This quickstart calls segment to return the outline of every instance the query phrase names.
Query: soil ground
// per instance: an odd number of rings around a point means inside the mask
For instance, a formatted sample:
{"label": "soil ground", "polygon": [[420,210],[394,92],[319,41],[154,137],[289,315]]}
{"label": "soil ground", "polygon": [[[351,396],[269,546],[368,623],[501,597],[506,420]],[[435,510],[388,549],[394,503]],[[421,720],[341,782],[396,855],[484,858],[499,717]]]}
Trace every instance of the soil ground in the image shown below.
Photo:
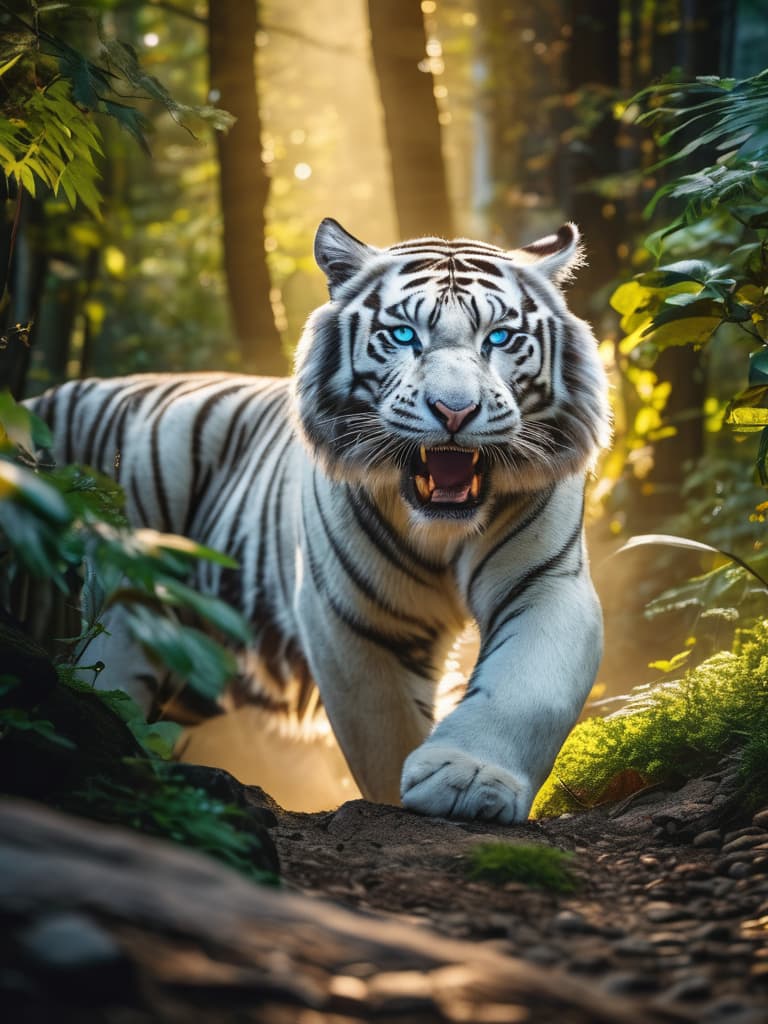
{"label": "soil ground", "polygon": [[[259,788],[244,786],[218,769],[190,768],[193,783],[240,804],[256,823],[267,824],[281,859],[282,885],[278,890],[252,883],[219,863],[175,844],[74,818],[30,802],[0,800],[0,1001],[13,1021],[68,1024],[252,1024],[522,1024],[764,1024],[768,1019],[768,809],[734,819],[736,773],[730,768],[675,791],[646,791],[610,807],[507,827],[426,818],[402,809],[353,800],[330,812],[297,813],[280,810]],[[467,864],[471,849],[484,841],[551,845],[571,853],[575,891],[561,894],[516,882],[495,884],[468,879]]]}
{"label": "soil ground", "polygon": [[[650,1013],[650,1018],[729,1024],[759,1024],[768,1021],[768,810],[735,827],[711,827],[713,810],[722,802],[730,780],[724,774],[690,783],[678,792],[649,792],[618,806],[510,827],[422,818],[399,809],[352,801],[329,814],[281,814],[274,833],[287,886],[359,909],[371,910],[447,936],[469,940],[537,965],[555,966],[595,986],[601,992],[632,997]],[[476,843],[498,841],[550,844],[572,853],[577,890],[565,896],[512,881],[502,885],[467,880],[467,854]]]}

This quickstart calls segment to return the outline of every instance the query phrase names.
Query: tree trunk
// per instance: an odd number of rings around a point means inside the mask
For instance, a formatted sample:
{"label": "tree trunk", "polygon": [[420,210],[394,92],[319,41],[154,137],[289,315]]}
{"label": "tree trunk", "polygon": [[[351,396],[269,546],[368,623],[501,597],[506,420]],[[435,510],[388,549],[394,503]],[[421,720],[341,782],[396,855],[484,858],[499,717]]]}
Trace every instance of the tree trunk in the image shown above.
{"label": "tree trunk", "polygon": [[[30,359],[30,346],[36,336],[35,325],[47,260],[42,232],[43,216],[42,204],[27,192],[23,192],[14,219],[0,239],[0,296],[5,296],[7,303],[4,309],[0,308],[0,389],[8,389],[17,400],[24,396]],[[5,201],[8,194],[5,188],[0,196],[0,204]]]}
{"label": "tree trunk", "polygon": [[568,86],[572,95],[591,89],[606,97],[601,105],[602,113],[585,138],[575,138],[562,149],[563,166],[557,170],[566,190],[560,199],[564,212],[578,224],[584,235],[589,264],[581,271],[569,293],[569,303],[578,314],[593,319],[600,312],[590,307],[595,295],[615,277],[619,246],[626,236],[626,204],[620,200],[609,203],[590,183],[602,177],[620,172],[621,149],[617,144],[618,126],[607,98],[620,84],[619,54],[620,50],[619,24],[620,6],[613,0],[576,0],[571,5],[571,23],[573,31],[566,64]]}
{"label": "tree trunk", "polygon": [[395,205],[400,235],[405,238],[433,235],[452,237],[453,231],[445,168],[441,148],[441,134],[431,72],[420,70],[419,64],[426,59],[426,40],[424,24],[419,4],[412,0],[368,0],[373,59],[384,112],[385,132],[390,158]]}
{"label": "tree trunk", "polygon": [[[680,487],[686,463],[693,463],[704,455],[703,405],[707,394],[706,365],[701,352],[687,345],[672,347],[661,353],[653,368],[660,378],[671,382],[672,388],[665,410],[665,420],[676,427],[676,435],[656,442],[653,469],[648,481],[654,489],[643,503],[645,522],[637,524],[639,529],[658,529],[660,519],[680,511]],[[735,13],[733,0],[679,0],[680,30],[675,33],[664,32],[661,24],[656,25],[653,58],[653,75],[659,76],[674,65],[681,67],[686,79],[701,75],[727,75],[731,73],[731,43]],[[702,158],[698,154],[695,165],[676,163],[671,172],[673,176],[695,172]],[[718,154],[711,153],[713,162]]]}
{"label": "tree trunk", "polygon": [[228,134],[217,133],[224,244],[224,262],[233,324],[240,344],[245,370],[278,376],[287,372],[288,364],[274,320],[270,299],[271,285],[264,247],[265,227],[264,210],[270,185],[259,156],[261,149],[261,124],[254,44],[258,23],[258,12],[255,0],[211,0],[209,7],[209,53],[211,89],[217,92],[217,104],[235,116],[237,121]]}

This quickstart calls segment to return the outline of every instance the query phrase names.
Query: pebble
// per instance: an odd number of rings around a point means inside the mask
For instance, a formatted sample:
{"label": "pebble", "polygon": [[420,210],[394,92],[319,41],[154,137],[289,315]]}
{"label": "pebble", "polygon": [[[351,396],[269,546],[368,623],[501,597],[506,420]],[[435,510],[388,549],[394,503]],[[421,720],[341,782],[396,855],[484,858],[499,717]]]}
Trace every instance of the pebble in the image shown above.
{"label": "pebble", "polygon": [[562,961],[562,954],[554,948],[542,945],[538,945],[529,948],[523,951],[524,958],[540,965],[545,966],[549,966]]}
{"label": "pebble", "polygon": [[765,834],[761,831],[756,834],[747,834],[739,836],[728,842],[723,844],[722,851],[723,855],[728,854],[734,851],[750,849],[765,841]]}
{"label": "pebble", "polygon": [[654,944],[646,939],[635,937],[627,937],[616,942],[613,947],[615,952],[626,956],[646,956],[653,955],[656,951]]}
{"label": "pebble", "polygon": [[758,827],[768,832],[768,808],[765,808],[754,815],[752,820],[753,826]]}
{"label": "pebble", "polygon": [[642,854],[638,859],[640,864],[649,868],[656,868],[660,866],[660,862],[657,857],[649,854]]}
{"label": "pebble", "polygon": [[589,922],[582,914],[577,911],[569,910],[562,910],[556,914],[553,920],[554,926],[559,930],[565,932],[591,934],[597,931],[594,925]]}
{"label": "pebble", "polygon": [[730,878],[737,879],[743,879],[748,877],[751,875],[752,871],[751,865],[742,861],[736,861],[729,866],[727,873]]}
{"label": "pebble", "polygon": [[712,987],[710,979],[706,975],[698,974],[690,974],[673,985],[665,991],[665,997],[671,1001],[679,1001],[696,1000],[707,998],[711,993]]}
{"label": "pebble", "polygon": [[123,959],[122,951],[112,937],[103,929],[84,915],[73,913],[58,913],[45,916],[27,927],[20,935],[20,945],[26,954],[40,964],[54,971],[61,972],[91,968],[96,972],[106,964],[113,964]]}
{"label": "pebble", "polygon": [[610,993],[624,995],[646,993],[656,991],[659,986],[658,980],[653,976],[640,974],[632,972],[613,972],[605,977],[601,983],[603,988]]}
{"label": "pebble", "polygon": [[729,941],[732,936],[732,929],[728,926],[721,923],[714,922],[710,922],[697,928],[690,934],[690,938],[694,940],[715,941]]}
{"label": "pebble", "polygon": [[[589,973],[606,970],[611,964],[611,959],[605,952],[597,951],[580,953],[572,958],[569,965],[570,969],[576,971],[584,973]],[[764,965],[768,970],[768,964]]]}
{"label": "pebble", "polygon": [[686,942],[686,938],[677,933],[668,931],[654,932],[649,936],[649,941],[658,946],[662,946],[671,945],[677,947],[681,946]]}
{"label": "pebble", "polygon": [[754,826],[749,826],[731,831],[725,834],[722,843],[727,844],[736,839],[746,836],[750,836],[759,835],[762,830]]}
{"label": "pebble", "polygon": [[715,829],[710,829],[700,833],[693,838],[692,843],[693,847],[716,847],[720,846],[721,840],[721,834],[719,830]]}
{"label": "pebble", "polygon": [[652,901],[647,904],[644,909],[645,916],[654,924],[658,924],[676,921],[690,916],[688,909],[686,907],[676,906],[670,903],[661,901]]}

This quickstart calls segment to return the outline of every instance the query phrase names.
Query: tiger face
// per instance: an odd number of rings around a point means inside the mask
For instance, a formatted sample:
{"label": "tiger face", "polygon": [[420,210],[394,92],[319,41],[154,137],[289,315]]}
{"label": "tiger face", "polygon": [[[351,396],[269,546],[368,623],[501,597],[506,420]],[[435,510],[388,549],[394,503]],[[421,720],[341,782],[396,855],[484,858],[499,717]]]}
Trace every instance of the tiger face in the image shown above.
{"label": "tiger face", "polygon": [[380,250],[362,244],[332,220],[324,220],[317,234],[315,256],[328,277],[331,301],[311,316],[297,352],[295,398],[302,434],[332,475],[376,489],[397,489],[415,523],[448,522],[470,526],[482,522],[494,496],[537,489],[584,467],[607,438],[608,426],[604,375],[590,327],[569,313],[557,284],[580,259],[578,230],[572,225],[522,250],[508,251],[470,240],[419,239]]}

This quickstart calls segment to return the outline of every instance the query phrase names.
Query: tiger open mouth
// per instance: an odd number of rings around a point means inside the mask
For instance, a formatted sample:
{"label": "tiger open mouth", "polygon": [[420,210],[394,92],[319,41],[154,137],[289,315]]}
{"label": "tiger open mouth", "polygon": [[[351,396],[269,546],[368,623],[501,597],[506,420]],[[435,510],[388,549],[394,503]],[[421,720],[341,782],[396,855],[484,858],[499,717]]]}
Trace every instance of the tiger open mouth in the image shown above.
{"label": "tiger open mouth", "polygon": [[484,465],[479,450],[446,446],[433,448],[428,448],[422,445],[414,455],[410,468],[416,502],[420,506],[446,511],[472,508],[479,503],[483,481]]}

